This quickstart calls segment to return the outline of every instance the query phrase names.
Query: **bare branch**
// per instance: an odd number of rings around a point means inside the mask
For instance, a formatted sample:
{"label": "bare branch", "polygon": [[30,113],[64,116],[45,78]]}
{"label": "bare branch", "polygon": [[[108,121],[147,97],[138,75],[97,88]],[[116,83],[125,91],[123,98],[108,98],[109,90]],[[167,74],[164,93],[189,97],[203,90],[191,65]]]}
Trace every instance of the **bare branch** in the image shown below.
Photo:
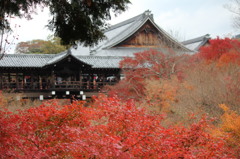
{"label": "bare branch", "polygon": [[233,19],[233,26],[238,29],[240,28],[240,0],[231,0],[231,3],[229,4],[224,5],[224,7],[234,14],[235,15]]}

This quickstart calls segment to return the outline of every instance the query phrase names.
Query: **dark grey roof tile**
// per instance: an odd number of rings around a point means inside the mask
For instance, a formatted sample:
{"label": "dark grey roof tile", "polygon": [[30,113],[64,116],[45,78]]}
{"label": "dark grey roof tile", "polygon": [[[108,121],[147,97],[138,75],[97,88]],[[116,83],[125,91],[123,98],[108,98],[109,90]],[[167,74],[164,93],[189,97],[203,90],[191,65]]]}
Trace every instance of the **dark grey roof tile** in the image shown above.
{"label": "dark grey roof tile", "polygon": [[92,66],[92,68],[119,68],[119,62],[124,59],[122,58],[124,57],[120,57],[106,56],[76,56],[79,60]]}
{"label": "dark grey roof tile", "polygon": [[205,34],[207,35],[202,36],[192,39],[185,41],[182,42],[182,44],[186,46],[188,48],[195,51],[198,51],[200,47],[204,46],[209,40],[210,39],[211,39],[209,34]]}
{"label": "dark grey roof tile", "polygon": [[0,61],[0,67],[32,67],[34,68],[39,67],[43,67],[47,62],[48,61],[54,57],[53,55],[47,55],[31,54],[27,55],[23,54],[7,54],[3,56],[3,57]]}

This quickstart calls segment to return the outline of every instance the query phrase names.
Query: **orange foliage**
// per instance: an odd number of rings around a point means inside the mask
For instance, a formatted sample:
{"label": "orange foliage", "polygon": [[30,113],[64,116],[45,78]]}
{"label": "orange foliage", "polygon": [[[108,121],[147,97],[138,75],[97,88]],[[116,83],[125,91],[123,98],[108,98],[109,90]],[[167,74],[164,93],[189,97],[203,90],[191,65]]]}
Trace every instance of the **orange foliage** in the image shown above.
{"label": "orange foliage", "polygon": [[178,80],[175,78],[171,79],[167,79],[169,80],[163,79],[157,79],[159,80],[154,79],[150,79],[145,81],[145,92],[144,90],[145,95],[141,101],[144,102],[144,101],[150,106],[150,110],[153,110],[159,113],[160,112],[168,112],[171,105],[176,99],[177,90],[178,88],[177,83],[178,85]]}
{"label": "orange foliage", "polygon": [[219,59],[218,62],[218,66],[224,66],[228,64],[235,64],[240,65],[240,53],[238,52],[231,52],[227,54],[223,54]]}
{"label": "orange foliage", "polygon": [[236,113],[237,112],[230,110],[225,104],[221,104],[219,105],[224,111],[224,113],[221,118],[221,123],[217,129],[213,131],[214,134],[220,136],[228,136],[227,140],[230,145],[234,147],[239,149],[240,147],[240,115]]}
{"label": "orange foliage", "polygon": [[149,79],[171,79],[172,75],[178,75],[179,78],[181,78],[181,68],[187,56],[177,56],[176,53],[172,52],[168,55],[163,53],[156,50],[147,50],[147,51],[136,53],[134,57],[131,58],[129,57],[120,62],[120,65],[123,70],[124,76],[125,74],[125,79],[123,80],[115,86],[110,88],[109,94],[111,95],[118,94],[118,96],[124,99],[134,99],[138,100],[144,97],[145,93],[146,86],[145,85],[145,81]]}
{"label": "orange foliage", "polygon": [[126,159],[135,158],[220,158],[224,156],[226,158],[236,158],[235,152],[225,145],[223,139],[210,136],[205,130],[208,126],[207,120],[203,117],[198,123],[194,123],[187,128],[180,126],[165,128],[161,126],[162,115],[149,114],[143,109],[136,107],[133,101],[129,101],[123,102],[115,97],[109,98],[102,96],[96,100],[94,104],[87,107],[83,107],[83,103],[76,102],[71,105],[60,106],[53,103],[46,103],[38,107],[22,111],[17,114],[13,114],[9,112],[0,111],[0,143],[0,158],[122,158]]}
{"label": "orange foliage", "polygon": [[[123,61],[122,65],[125,69],[126,78],[117,85],[112,88],[112,97],[107,97],[103,95],[97,98],[85,108],[83,102],[75,102],[72,104],[61,106],[55,103],[45,103],[38,107],[20,111],[15,114],[9,111],[0,111],[0,158],[122,158],[126,159],[131,158],[239,158],[240,156],[237,152],[240,147],[240,116],[235,112],[222,105],[220,106],[225,112],[221,118],[222,122],[219,128],[213,132],[213,135],[207,131],[209,127],[207,118],[200,118],[199,122],[189,124],[188,127],[178,126],[162,127],[163,116],[158,113],[150,113],[145,108],[150,106],[159,110],[159,112],[167,112],[170,107],[175,107],[174,116],[178,110],[189,112],[199,106],[201,110],[208,110],[212,113],[218,110],[211,107],[223,103],[238,103],[240,93],[238,55],[238,42],[227,39],[223,40],[217,39],[210,42],[209,46],[201,50],[199,54],[202,59],[210,63],[192,61],[194,64],[182,71],[181,63],[185,60],[184,56],[169,56],[152,50],[136,54],[135,58],[128,58]],[[226,63],[234,64],[229,67],[215,67],[220,66]],[[139,107],[133,99],[137,99],[142,105]],[[180,82],[176,76],[183,74]],[[5,99],[2,99],[1,104],[4,104]],[[116,93],[121,99],[115,96]]]}

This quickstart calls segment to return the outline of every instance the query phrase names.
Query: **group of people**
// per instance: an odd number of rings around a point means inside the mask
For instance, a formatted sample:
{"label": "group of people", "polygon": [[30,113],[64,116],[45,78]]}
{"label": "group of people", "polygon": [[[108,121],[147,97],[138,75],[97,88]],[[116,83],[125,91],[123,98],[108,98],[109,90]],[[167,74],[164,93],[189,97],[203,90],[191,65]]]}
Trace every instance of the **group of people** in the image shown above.
{"label": "group of people", "polygon": [[39,78],[28,76],[22,76],[22,78],[15,78],[17,79],[10,78],[10,79],[7,83],[4,88],[6,87],[12,89],[40,89],[59,88],[72,88],[91,89],[99,89],[108,84],[109,85],[113,84],[117,82],[117,78],[115,76],[111,76],[105,77],[106,76],[88,75],[84,75],[79,79],[77,79],[70,76],[68,77],[55,76],[55,78],[45,77],[39,77]]}
{"label": "group of people", "polygon": [[117,80],[115,76],[111,76],[106,78],[102,76],[98,77],[99,76],[95,76],[92,78],[88,76],[84,77],[82,81],[83,83],[83,89],[99,89],[103,87],[104,85],[108,84],[115,83]]}

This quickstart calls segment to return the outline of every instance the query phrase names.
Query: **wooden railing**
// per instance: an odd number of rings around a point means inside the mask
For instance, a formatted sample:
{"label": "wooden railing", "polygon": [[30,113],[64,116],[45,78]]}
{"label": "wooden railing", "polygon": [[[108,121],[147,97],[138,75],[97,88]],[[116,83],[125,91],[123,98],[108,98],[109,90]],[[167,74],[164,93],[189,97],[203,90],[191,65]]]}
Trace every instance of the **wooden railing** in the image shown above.
{"label": "wooden railing", "polygon": [[117,82],[112,81],[100,82],[95,82],[90,81],[86,82],[76,81],[63,81],[59,82],[55,82],[54,84],[47,82],[21,82],[17,83],[15,82],[2,82],[1,84],[1,88],[2,90],[6,89],[17,90],[46,90],[50,89],[69,90],[67,89],[76,90],[98,90],[102,88],[103,86],[108,85],[113,85]]}

